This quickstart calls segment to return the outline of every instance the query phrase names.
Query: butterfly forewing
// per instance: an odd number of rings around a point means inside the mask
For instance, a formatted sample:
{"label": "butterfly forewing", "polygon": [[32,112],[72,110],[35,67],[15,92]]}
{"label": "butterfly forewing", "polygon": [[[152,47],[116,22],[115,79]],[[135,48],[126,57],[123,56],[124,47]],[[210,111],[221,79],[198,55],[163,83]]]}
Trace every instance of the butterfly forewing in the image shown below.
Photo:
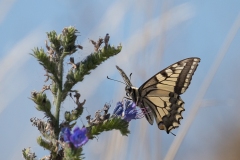
{"label": "butterfly forewing", "polygon": [[166,68],[155,75],[143,84],[139,89],[139,90],[143,90],[147,88],[152,86],[156,86],[157,88],[161,88],[161,89],[179,94],[179,95],[185,92],[189,85],[191,81],[193,75],[197,67],[200,60],[199,58],[187,58],[172,65]]}

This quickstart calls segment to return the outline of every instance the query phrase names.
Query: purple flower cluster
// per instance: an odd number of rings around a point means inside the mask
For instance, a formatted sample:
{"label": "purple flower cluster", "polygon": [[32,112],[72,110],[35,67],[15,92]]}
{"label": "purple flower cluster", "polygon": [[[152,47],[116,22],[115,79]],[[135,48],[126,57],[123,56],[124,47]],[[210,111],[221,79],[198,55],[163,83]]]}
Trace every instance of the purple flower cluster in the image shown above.
{"label": "purple flower cluster", "polygon": [[127,100],[125,102],[125,108],[124,110],[124,106],[123,102],[117,102],[117,104],[113,112],[114,115],[122,117],[122,119],[127,120],[125,121],[129,122],[133,119],[139,119],[143,117],[144,117],[144,115],[141,111],[137,110],[136,105],[134,102]]}
{"label": "purple flower cluster", "polygon": [[86,136],[87,132],[87,129],[84,127],[80,129],[81,128],[77,127],[73,130],[73,133],[71,133],[70,129],[68,127],[64,127],[63,129],[62,127],[61,133],[62,131],[62,135],[64,142],[71,143],[77,148],[81,147],[82,146],[88,142],[88,137]]}

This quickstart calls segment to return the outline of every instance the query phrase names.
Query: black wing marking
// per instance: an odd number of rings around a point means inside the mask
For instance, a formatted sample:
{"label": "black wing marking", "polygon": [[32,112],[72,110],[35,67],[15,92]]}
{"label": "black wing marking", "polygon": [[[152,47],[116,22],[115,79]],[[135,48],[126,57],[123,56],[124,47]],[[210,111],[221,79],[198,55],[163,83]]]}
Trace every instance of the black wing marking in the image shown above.
{"label": "black wing marking", "polygon": [[122,76],[124,81],[125,81],[125,84],[126,82],[128,86],[132,86],[132,85],[129,79],[122,69],[117,66],[116,67],[119,71],[121,75]]}
{"label": "black wing marking", "polygon": [[[200,58],[193,57],[195,58],[188,58],[175,63],[172,65],[159,72],[152,77],[147,81],[139,88],[139,92],[144,92],[145,89],[153,87],[161,88],[163,90],[176,93],[180,95],[180,94],[184,93],[190,84],[193,75],[200,61]],[[144,94],[140,95],[144,97]]]}

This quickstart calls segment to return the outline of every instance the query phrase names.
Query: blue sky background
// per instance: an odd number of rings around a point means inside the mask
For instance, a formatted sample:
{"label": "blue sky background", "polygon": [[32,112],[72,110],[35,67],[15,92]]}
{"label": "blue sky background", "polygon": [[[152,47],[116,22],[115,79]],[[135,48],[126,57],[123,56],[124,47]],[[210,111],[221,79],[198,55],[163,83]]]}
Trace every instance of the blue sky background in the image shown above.
{"label": "blue sky background", "polygon": [[[156,123],[152,126],[144,119],[133,121],[130,124],[131,135],[124,137],[117,131],[107,132],[100,135],[98,140],[89,141],[84,147],[85,159],[101,159],[105,160],[136,159],[143,160],[147,159],[184,160],[221,159],[238,160],[240,156],[239,150],[240,146],[240,129],[239,84],[240,35],[239,31],[240,23],[240,0],[219,1],[215,0],[203,1],[174,0],[156,1],[137,0],[129,1],[125,0],[85,1],[76,0],[66,1],[30,1],[0,0],[0,124],[1,131],[0,142],[0,159],[6,159],[13,160],[22,158],[21,153],[22,148],[31,147],[40,158],[49,153],[37,145],[36,138],[40,135],[36,128],[32,127],[29,119],[33,117],[44,118],[43,114],[38,112],[34,107],[34,103],[28,99],[32,90],[41,90],[45,79],[45,72],[33,57],[29,55],[34,47],[44,47],[44,42],[47,38],[45,33],[55,29],[59,34],[65,26],[75,26],[81,33],[77,41],[85,48],[75,54],[75,60],[81,61],[94,50],[87,38],[94,39],[109,33],[111,37],[110,43],[116,46],[121,43],[123,48],[121,53],[102,64],[88,76],[84,80],[81,84],[76,85],[75,89],[79,90],[83,99],[87,99],[85,106],[92,115],[107,102],[112,101],[112,106],[124,96],[124,86],[106,79],[107,75],[115,79],[121,79],[114,65],[118,65],[128,74],[133,72],[132,82],[137,88],[154,74],[173,63],[182,59],[190,57],[200,57],[201,61],[188,90],[182,97],[185,102],[184,118],[181,122],[180,128],[173,131],[177,136],[169,135],[157,128]],[[63,105],[63,111],[72,109],[74,105],[71,99],[67,98]],[[85,118],[88,113],[84,112],[82,121],[86,123]],[[72,67],[66,64],[65,73]],[[218,58],[220,54],[225,55],[222,61]],[[82,126],[82,122],[78,121],[78,126]]]}

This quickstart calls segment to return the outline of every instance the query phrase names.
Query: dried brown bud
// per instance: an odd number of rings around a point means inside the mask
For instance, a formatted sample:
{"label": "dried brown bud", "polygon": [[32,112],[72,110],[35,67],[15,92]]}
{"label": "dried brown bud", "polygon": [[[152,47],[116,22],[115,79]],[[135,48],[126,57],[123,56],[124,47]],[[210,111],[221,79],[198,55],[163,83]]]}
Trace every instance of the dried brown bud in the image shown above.
{"label": "dried brown bud", "polygon": [[82,50],[84,48],[80,45],[76,45],[76,47]]}

